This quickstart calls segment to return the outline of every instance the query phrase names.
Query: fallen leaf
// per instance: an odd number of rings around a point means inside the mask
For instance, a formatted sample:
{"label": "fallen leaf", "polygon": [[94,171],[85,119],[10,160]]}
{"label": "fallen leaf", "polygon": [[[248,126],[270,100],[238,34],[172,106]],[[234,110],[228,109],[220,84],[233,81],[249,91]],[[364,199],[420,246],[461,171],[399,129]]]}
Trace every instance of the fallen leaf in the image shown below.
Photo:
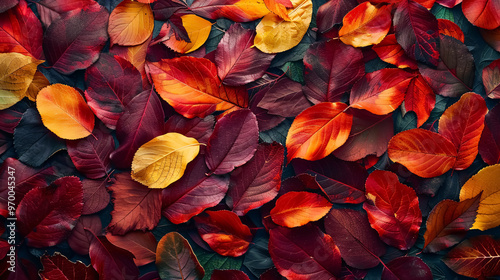
{"label": "fallen leaf", "polygon": [[372,48],[377,54],[382,61],[395,65],[399,68],[408,68],[415,69],[417,68],[417,64],[415,60],[409,57],[399,43],[397,42],[395,34],[388,34],[381,42],[373,46]]}
{"label": "fallen leaf", "polygon": [[270,12],[265,5],[263,0],[254,1],[256,0],[197,0],[188,8],[196,14],[202,17],[214,20],[221,18],[225,18],[237,22],[247,22],[256,20],[261,18]]}
{"label": "fallen leaf", "polygon": [[462,0],[462,11],[469,22],[478,27],[491,30],[496,28],[500,26],[500,1],[496,0],[481,0],[477,1],[469,0]]}
{"label": "fallen leaf", "polygon": [[129,251],[135,256],[134,261],[137,266],[141,266],[146,265],[156,260],[156,254],[157,242],[153,234],[150,232],[132,231],[122,236],[109,233],[106,234],[106,238],[114,245]]}
{"label": "fallen leaf", "polygon": [[36,102],[36,98],[40,90],[44,88],[45,87],[50,85],[50,83],[46,77],[40,71],[36,71],[34,75],[34,76],[33,80],[28,88],[26,95],[30,101]]}
{"label": "fallen leaf", "polygon": [[75,262],[70,261],[65,256],[61,254],[56,252],[53,256],[43,255],[40,260],[43,266],[43,270],[40,270],[40,274],[43,279],[49,279],[86,280],[95,280],[99,279],[99,276],[95,270],[91,267],[87,266],[83,263],[79,261]]}
{"label": "fallen leaf", "polygon": [[248,276],[245,272],[237,270],[214,270],[211,276],[210,280],[250,280]]}
{"label": "fallen leaf", "polygon": [[181,39],[177,39],[176,36],[171,36],[165,41],[163,41],[163,44],[175,51],[183,54],[192,52],[200,48],[205,43],[209,36],[210,30],[211,32],[212,23],[196,15],[192,14],[181,15],[182,25],[186,31],[189,38],[190,42]]}
{"label": "fallen leaf", "polygon": [[434,279],[431,269],[428,266],[423,260],[417,257],[411,256],[404,256],[392,260],[386,264],[382,272],[381,279],[388,280],[396,280],[403,279],[411,275],[412,280],[430,280]]}
{"label": "fallen leaf", "polygon": [[425,79],[419,74],[411,80],[406,92],[404,104],[404,109],[403,113],[405,116],[407,111],[414,111],[417,116],[417,127],[421,126],[426,122],[435,106],[436,101],[436,97],[433,90],[427,83]]}
{"label": "fallen leaf", "polygon": [[485,125],[481,137],[479,144],[479,153],[484,162],[485,162],[489,165],[500,163],[500,106],[495,106],[486,114],[484,123]]}
{"label": "fallen leaf", "polygon": [[457,24],[452,21],[445,19],[438,19],[438,23],[439,29],[440,34],[446,35],[454,38],[464,43],[464,34],[463,32]]}
{"label": "fallen leaf", "polygon": [[109,17],[109,24],[107,27],[111,42],[111,46],[115,44],[126,46],[133,46],[141,44],[149,38],[153,31],[154,23],[153,14],[150,5],[130,0],[124,0],[112,11]]}
{"label": "fallen leaf", "polygon": [[496,99],[500,98],[500,59],[497,59],[484,68],[482,72],[482,81],[488,97]]}
{"label": "fallen leaf", "polygon": [[276,205],[270,212],[271,219],[277,224],[281,226],[290,228],[302,226],[312,221],[316,221],[322,218],[328,213],[332,206],[330,202],[322,196],[314,193],[306,192],[289,192],[278,198]]}

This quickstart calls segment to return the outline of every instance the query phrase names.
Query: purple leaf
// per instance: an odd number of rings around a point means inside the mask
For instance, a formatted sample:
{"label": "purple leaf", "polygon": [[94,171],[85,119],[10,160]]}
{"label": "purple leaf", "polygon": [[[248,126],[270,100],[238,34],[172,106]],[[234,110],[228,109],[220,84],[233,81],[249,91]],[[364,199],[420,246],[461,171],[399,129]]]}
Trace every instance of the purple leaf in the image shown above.
{"label": "purple leaf", "polygon": [[90,245],[93,239],[93,233],[96,235],[100,235],[102,231],[102,227],[101,220],[98,215],[92,215],[88,216],[81,216],[78,220],[74,228],[68,238],[67,241],[72,250],[79,254],[84,255],[88,255],[89,251]]}

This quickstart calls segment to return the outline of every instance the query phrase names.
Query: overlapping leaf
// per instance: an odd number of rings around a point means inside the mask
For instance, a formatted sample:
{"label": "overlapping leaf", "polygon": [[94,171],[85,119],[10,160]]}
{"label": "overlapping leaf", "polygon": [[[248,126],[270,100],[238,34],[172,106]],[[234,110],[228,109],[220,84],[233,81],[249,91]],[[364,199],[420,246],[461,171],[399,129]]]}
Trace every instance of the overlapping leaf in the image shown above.
{"label": "overlapping leaf", "polygon": [[84,280],[96,280],[100,277],[95,270],[91,266],[87,266],[83,263],[79,261],[75,262],[70,261],[63,255],[57,253],[52,256],[45,255],[41,257],[41,261],[44,269],[40,271],[40,275],[45,279],[60,279],[75,280],[79,279]]}
{"label": "overlapping leaf", "polygon": [[407,89],[404,103],[404,107],[405,111],[413,111],[417,116],[417,127],[422,126],[429,117],[431,113],[435,106],[436,98],[432,88],[428,85],[426,81],[421,75],[418,75],[412,79]]}
{"label": "overlapping leaf", "polygon": [[255,20],[261,18],[270,12],[269,11],[263,1],[237,0],[197,0],[190,6],[190,10],[202,17],[214,20],[221,18],[226,18],[236,22],[246,22]]}
{"label": "overlapping leaf", "polygon": [[477,1],[467,0],[462,1],[462,10],[466,18],[474,25],[478,27],[491,30],[496,28],[500,26],[500,14],[499,10],[500,6],[500,1],[496,0],[481,0]]}
{"label": "overlapping leaf", "polygon": [[206,41],[208,39],[212,24],[212,23],[205,19],[193,14],[188,14],[181,16],[182,26],[185,28],[189,41],[170,35],[168,39],[163,42],[166,46],[177,52],[182,53],[189,53],[194,51],[200,48]]}
{"label": "overlapping leaf", "polygon": [[372,49],[376,52],[380,59],[385,62],[390,63],[399,67],[400,68],[409,68],[414,69],[418,67],[415,60],[408,57],[403,49],[396,39],[396,34],[389,34],[379,43],[375,45]]}
{"label": "overlapping leaf", "polygon": [[140,44],[147,40],[150,36],[153,30],[154,24],[154,17],[150,5],[130,0],[124,0],[112,11],[109,20],[109,24],[107,28],[111,41],[111,45],[116,44],[127,46],[132,46]]}
{"label": "overlapping leaf", "polygon": [[421,258],[405,256],[394,259],[386,264],[382,273],[382,279],[389,280],[396,280],[403,279],[410,276],[411,274],[411,278],[415,280],[430,280],[434,279],[431,269],[427,265]]}
{"label": "overlapping leaf", "polygon": [[156,255],[157,242],[154,236],[151,232],[132,231],[122,236],[118,235],[106,234],[106,238],[114,245],[129,251],[135,256],[134,261],[137,266],[142,266],[155,261]]}
{"label": "overlapping leaf", "polygon": [[486,93],[490,98],[500,98],[500,60],[496,60],[492,62],[482,70],[482,79],[484,87],[485,87]]}
{"label": "overlapping leaf", "polygon": [[278,225],[286,227],[300,227],[312,221],[316,221],[320,219],[328,213],[332,205],[332,204],[320,195],[307,192],[289,192],[276,200],[276,206],[270,211],[271,219]]}
{"label": "overlapping leaf", "polygon": [[486,114],[484,123],[485,125],[481,137],[479,144],[479,153],[481,157],[487,164],[491,165],[495,164],[500,163],[500,106],[496,106]]}

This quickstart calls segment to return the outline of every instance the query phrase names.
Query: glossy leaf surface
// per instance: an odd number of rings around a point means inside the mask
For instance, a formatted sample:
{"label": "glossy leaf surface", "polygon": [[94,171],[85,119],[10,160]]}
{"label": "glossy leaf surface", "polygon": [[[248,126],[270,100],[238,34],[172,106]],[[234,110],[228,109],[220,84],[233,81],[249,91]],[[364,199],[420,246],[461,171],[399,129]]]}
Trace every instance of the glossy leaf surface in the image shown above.
{"label": "glossy leaf surface", "polygon": [[306,192],[289,192],[278,198],[276,202],[276,206],[271,210],[270,214],[273,221],[280,226],[289,227],[300,227],[310,222],[319,220],[329,212],[332,204],[323,197],[317,194]]}

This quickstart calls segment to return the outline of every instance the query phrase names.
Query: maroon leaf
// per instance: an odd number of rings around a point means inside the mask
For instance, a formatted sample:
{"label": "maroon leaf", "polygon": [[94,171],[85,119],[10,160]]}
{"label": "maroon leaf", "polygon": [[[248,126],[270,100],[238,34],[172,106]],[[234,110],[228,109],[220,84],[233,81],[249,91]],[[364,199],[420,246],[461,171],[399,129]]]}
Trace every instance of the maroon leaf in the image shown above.
{"label": "maroon leaf", "polygon": [[115,166],[121,169],[130,169],[134,154],[140,146],[157,136],[161,135],[163,131],[164,121],[164,113],[159,99],[152,89],[138,94],[127,106],[124,113],[120,118],[117,124],[116,136],[120,144],[119,148],[110,155],[110,157]]}
{"label": "maroon leaf", "polygon": [[96,3],[94,0],[44,0],[35,3],[41,20],[45,27],[47,27],[54,21],[60,18],[62,14],[73,10],[80,9],[87,7]]}
{"label": "maroon leaf", "polygon": [[217,270],[214,270],[211,276],[210,280],[250,280],[248,276],[243,271],[235,270],[221,270],[215,269]]}
{"label": "maroon leaf", "polygon": [[440,54],[439,49],[439,31],[438,22],[434,15],[426,8],[416,2],[408,0],[404,0],[398,3],[394,17],[394,23],[396,39],[403,48],[409,57],[431,66],[437,66]]}
{"label": "maroon leaf", "polygon": [[497,59],[484,68],[482,72],[482,79],[484,87],[486,91],[486,95],[490,98],[494,99],[495,98],[500,98],[500,75],[499,71],[500,67],[500,59]]}
{"label": "maroon leaf", "polygon": [[238,215],[243,216],[250,210],[255,209],[272,200],[278,193],[280,187],[284,153],[284,147],[275,142],[271,144],[263,144],[259,145],[253,158],[244,165],[232,172],[229,191],[226,200],[226,204]]}
{"label": "maroon leaf", "polygon": [[135,256],[134,261],[137,266],[145,265],[155,261],[156,259],[156,252],[157,242],[153,234],[150,232],[133,231],[128,233],[124,236],[114,235],[107,233],[106,238],[113,244],[118,247],[122,248],[131,252]]}
{"label": "maroon leaf", "polygon": [[96,126],[92,133],[94,137],[88,137],[77,140],[70,140],[66,141],[68,153],[77,170],[81,172],[87,177],[91,179],[98,179],[108,175],[108,172],[111,167],[110,154],[114,151],[115,145],[113,137],[109,132],[110,131],[102,126]]}
{"label": "maroon leaf", "polygon": [[152,229],[157,225],[161,217],[161,190],[155,189],[151,189],[135,181],[131,178],[129,173],[121,173],[116,175],[116,181],[109,187],[112,192],[112,200],[114,204],[114,209],[111,213],[112,218],[108,228],[113,234],[122,235],[130,231]]}
{"label": "maroon leaf", "polygon": [[392,114],[384,115],[376,115],[364,110],[354,109],[350,111],[353,113],[353,124],[347,141],[339,148],[335,150],[333,154],[340,159],[347,161],[357,161],[369,155],[381,156],[387,149],[388,143],[394,134]]}
{"label": "maroon leaf", "polygon": [[68,243],[71,249],[77,253],[81,255],[88,255],[89,251],[90,245],[93,239],[93,234],[97,235],[101,235],[102,227],[101,220],[98,215],[92,215],[90,216],[81,216],[78,220],[73,230],[68,238]]}
{"label": "maroon leaf", "polygon": [[175,12],[183,8],[187,8],[186,4],[183,2],[179,0],[159,0],[153,3],[153,10],[155,18],[155,20],[164,21],[168,20]]}
{"label": "maroon leaf", "polygon": [[97,4],[80,9],[71,11],[62,15],[60,19],[52,23],[46,30],[43,42],[43,49],[48,62],[58,71],[64,74],[70,74],[77,70],[87,68],[97,60],[100,52],[108,39],[107,27],[109,14],[105,8]]}
{"label": "maroon leaf", "polygon": [[85,78],[87,87],[85,94],[88,104],[95,114],[100,119],[111,129],[116,129],[117,122],[127,106],[134,97],[142,91],[142,77],[140,72],[128,61],[118,56],[112,56],[108,54],[101,54],[97,62],[87,69]]}
{"label": "maroon leaf", "polygon": [[58,179],[48,186],[34,188],[26,194],[19,204],[16,211],[20,233],[26,237],[28,245],[34,247],[47,247],[56,245],[67,237],[75,225],[82,212],[83,204],[83,197],[82,184],[78,178],[72,176],[70,177],[63,177]]}
{"label": "maroon leaf", "polygon": [[280,275],[276,268],[274,267],[272,268],[261,274],[261,275],[259,279],[262,280],[286,280],[286,278]]}
{"label": "maroon leaf", "polygon": [[319,7],[316,17],[317,26],[319,32],[324,33],[332,29],[335,24],[341,24],[344,17],[348,12],[355,8],[359,3],[355,0],[330,0],[324,4]]}
{"label": "maroon leaf", "polygon": [[267,110],[269,114],[285,117],[295,117],[302,111],[311,106],[311,104],[305,96],[302,89],[302,85],[287,78],[283,78],[278,81],[268,88],[263,89],[264,95],[257,105],[259,107]]}
{"label": "maroon leaf", "polygon": [[485,162],[490,165],[500,163],[500,106],[497,105],[486,114],[484,123],[485,125],[481,137],[479,144],[479,153],[484,161]]}
{"label": "maroon leaf", "polygon": [[206,176],[209,172],[203,156],[199,156],[189,163],[182,178],[168,187],[162,190],[162,195],[163,207],[162,214],[166,217],[173,223],[178,224],[186,222],[194,216],[198,215],[207,208],[215,206],[223,199],[228,189],[229,182],[229,178],[225,177],[219,177],[215,175]]}
{"label": "maroon leaf", "polygon": [[280,274],[288,279],[302,279],[306,280],[321,279],[336,279],[340,275],[341,267],[341,261],[339,249],[334,242],[331,236],[325,234],[317,227],[313,225],[307,225],[302,227],[291,229],[279,227],[270,230],[269,249],[270,255]]}
{"label": "maroon leaf", "polygon": [[209,169],[216,174],[224,174],[233,170],[234,168],[242,165],[252,158],[257,147],[258,141],[258,127],[255,115],[248,109],[242,109],[228,114],[221,118],[217,123],[211,136],[208,141],[206,152],[206,162]]}
{"label": "maroon leaf", "polygon": [[363,56],[361,50],[355,48],[344,44],[337,40],[332,40],[312,44],[306,52],[304,56],[305,72],[305,80],[304,93],[309,100],[315,104],[322,102],[335,102],[340,101],[343,94],[351,89],[354,83],[360,79],[364,74],[364,67]]}
{"label": "maroon leaf", "polygon": [[285,117],[269,114],[266,110],[259,107],[258,106],[260,102],[264,97],[267,90],[264,88],[253,95],[250,103],[249,108],[255,115],[258,122],[259,131],[264,131],[269,130],[275,127],[285,120]]}
{"label": "maroon leaf", "polygon": [[43,270],[39,272],[41,276],[45,279],[54,279],[77,280],[95,280],[99,279],[99,276],[95,270],[91,267],[86,265],[80,261],[72,262],[64,256],[59,253],[55,253],[54,256],[43,255],[41,258],[41,262],[43,266]]}
{"label": "maroon leaf", "polygon": [[382,273],[382,279],[387,280],[393,280],[408,279],[410,274],[412,280],[432,280],[433,278],[432,272],[425,262],[423,262],[419,257],[404,256],[395,259],[386,264]]}
{"label": "maroon leaf", "polygon": [[20,101],[15,105],[3,110],[0,110],[0,130],[4,131],[8,133],[13,134],[16,127],[20,122],[23,115],[30,106],[27,102]]}
{"label": "maroon leaf", "polygon": [[93,180],[85,179],[82,181],[83,189],[83,206],[82,215],[88,215],[96,213],[103,209],[109,204],[110,200],[110,196],[106,188],[107,178],[100,180]]}
{"label": "maroon leaf", "polygon": [[19,2],[19,0],[5,0],[0,3],[0,13],[3,13],[8,10],[12,8],[18,4]]}
{"label": "maroon leaf", "polygon": [[234,86],[246,85],[248,83],[252,82],[261,77],[268,68],[275,54],[267,54],[262,52],[253,46],[255,31],[243,28],[240,23],[234,24],[226,31],[215,52],[215,63],[217,66],[218,74],[222,82],[227,85]]}
{"label": "maroon leaf", "polygon": [[380,261],[378,257],[384,254],[387,249],[380,239],[376,231],[370,227],[367,216],[362,212],[349,209],[332,209],[325,219],[325,230],[333,239],[335,243],[339,248],[342,257],[347,264],[355,268],[366,269],[377,266]]}
{"label": "maroon leaf", "polygon": [[212,133],[215,122],[215,119],[213,115],[210,115],[202,119],[197,117],[190,119],[188,119],[180,115],[174,115],[169,118],[165,124],[165,133],[176,132],[185,135],[183,136],[191,137],[197,139],[201,143],[207,143],[208,139]]}

